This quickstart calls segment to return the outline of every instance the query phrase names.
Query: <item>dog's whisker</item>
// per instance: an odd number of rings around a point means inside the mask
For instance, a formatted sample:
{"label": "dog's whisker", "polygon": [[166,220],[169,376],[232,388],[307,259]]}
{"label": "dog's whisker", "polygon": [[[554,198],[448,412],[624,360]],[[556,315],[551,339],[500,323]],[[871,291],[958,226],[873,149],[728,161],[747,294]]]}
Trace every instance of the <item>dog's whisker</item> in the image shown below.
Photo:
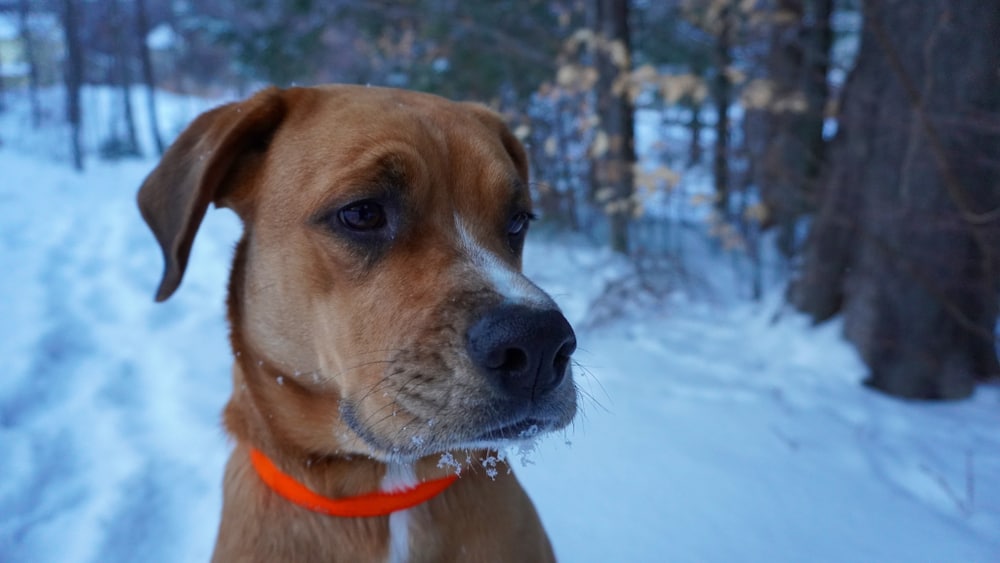
{"label": "dog's whisker", "polygon": [[[600,402],[592,393],[578,385],[576,387],[576,392],[590,404],[606,413],[611,413],[612,411]],[[581,408],[581,413],[586,414]]]}
{"label": "dog's whisker", "polygon": [[588,382],[596,383],[601,392],[608,401],[612,401],[610,396],[598,377],[595,376],[591,370],[582,364],[574,360],[573,361],[574,373],[577,373],[578,368],[580,375],[584,376]]}
{"label": "dog's whisker", "polygon": [[[392,408],[393,412],[390,414],[375,422],[374,425],[377,425],[383,422],[389,418],[396,415],[399,409],[402,408],[397,401],[400,392],[397,391],[396,397],[372,413],[362,421],[360,421],[362,425],[367,425],[370,423],[372,418],[388,408]],[[404,385],[417,378],[419,378],[419,374],[413,374],[410,378]],[[387,378],[381,381],[387,382]]]}

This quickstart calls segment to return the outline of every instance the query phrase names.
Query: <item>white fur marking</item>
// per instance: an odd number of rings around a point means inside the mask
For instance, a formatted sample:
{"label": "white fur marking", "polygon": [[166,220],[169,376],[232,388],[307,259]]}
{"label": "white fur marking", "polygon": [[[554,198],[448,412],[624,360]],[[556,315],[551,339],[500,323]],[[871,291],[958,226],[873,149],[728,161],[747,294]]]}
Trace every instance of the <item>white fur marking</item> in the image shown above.
{"label": "white fur marking", "polygon": [[544,309],[553,309],[557,308],[552,298],[526,277],[476,241],[460,217],[456,215],[455,219],[463,249],[466,251],[472,263],[483,276],[486,281],[490,283],[499,294],[511,302],[528,305]]}
{"label": "white fur marking", "polygon": [[[405,563],[409,558],[409,510],[402,510],[389,515],[389,545],[387,562],[392,563]],[[418,483],[413,465],[408,464],[390,463],[381,484],[381,491],[390,492],[415,487]]]}

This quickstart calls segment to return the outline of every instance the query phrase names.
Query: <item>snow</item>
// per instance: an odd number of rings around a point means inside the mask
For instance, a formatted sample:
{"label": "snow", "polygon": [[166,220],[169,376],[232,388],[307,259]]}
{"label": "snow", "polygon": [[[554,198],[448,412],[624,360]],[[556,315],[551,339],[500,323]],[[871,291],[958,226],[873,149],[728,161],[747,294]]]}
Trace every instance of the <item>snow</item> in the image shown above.
{"label": "snow", "polygon": [[6,14],[0,14],[0,41],[10,41],[19,37],[19,27],[14,17]]}
{"label": "snow", "polygon": [[163,51],[176,48],[181,40],[177,34],[170,25],[163,23],[153,28],[147,36],[146,43],[149,49],[159,51]]}
{"label": "snow", "polygon": [[[561,562],[648,561],[1000,561],[1000,388],[984,387],[969,401],[938,404],[897,401],[862,388],[864,368],[834,322],[816,328],[782,305],[778,287],[760,304],[724,297],[626,298],[615,317],[595,313],[595,303],[607,303],[607,288],[633,273],[628,262],[573,238],[529,236],[524,267],[559,302],[578,330],[577,375],[583,410],[569,430],[541,439],[523,465],[512,455],[515,470],[539,510]],[[218,422],[231,383],[223,304],[228,262],[240,225],[229,211],[210,211],[198,236],[183,285],[166,304],[153,304],[152,296],[162,268],[160,252],[136,211],[133,196],[154,161],[90,162],[85,174],[75,174],[60,160],[61,129],[35,139],[12,114],[0,114],[0,281],[0,445],[0,562],[205,561],[210,556],[220,510],[222,469],[230,447]],[[706,277],[723,288],[733,276],[728,258],[705,255]],[[209,103],[161,96],[166,114],[189,117]]]}

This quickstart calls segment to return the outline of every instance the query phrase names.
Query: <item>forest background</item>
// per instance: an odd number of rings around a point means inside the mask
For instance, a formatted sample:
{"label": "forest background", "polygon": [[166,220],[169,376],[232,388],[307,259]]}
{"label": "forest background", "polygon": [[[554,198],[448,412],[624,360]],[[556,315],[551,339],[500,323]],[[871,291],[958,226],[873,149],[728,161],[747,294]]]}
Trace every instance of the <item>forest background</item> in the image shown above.
{"label": "forest background", "polygon": [[[157,96],[165,93],[236,98],[267,84],[283,86],[344,82],[404,87],[487,103],[502,112],[529,150],[543,230],[574,231],[627,257],[635,264],[635,277],[607,288],[609,316],[617,294],[663,295],[680,287],[692,291],[711,275],[690,252],[689,237],[707,237],[714,251],[728,255],[743,298],[759,299],[767,287],[783,286],[788,303],[820,323],[842,314],[845,334],[868,367],[867,386],[899,397],[959,400],[999,374],[996,343],[1000,233],[1000,3],[944,0],[521,0],[516,2],[244,0],[211,3],[176,0],[1,0],[0,5],[0,113],[14,95],[30,99],[32,127],[65,127],[62,163],[82,170],[89,159],[126,159],[157,154],[184,124],[157,120]],[[82,88],[104,85],[122,93],[94,155],[80,141],[87,108],[80,102]],[[154,139],[147,147],[137,139],[135,119],[147,113]],[[0,142],[15,147],[22,131],[0,131]],[[66,88],[58,103],[43,93],[54,85]],[[145,103],[133,108],[134,90],[145,91]]]}

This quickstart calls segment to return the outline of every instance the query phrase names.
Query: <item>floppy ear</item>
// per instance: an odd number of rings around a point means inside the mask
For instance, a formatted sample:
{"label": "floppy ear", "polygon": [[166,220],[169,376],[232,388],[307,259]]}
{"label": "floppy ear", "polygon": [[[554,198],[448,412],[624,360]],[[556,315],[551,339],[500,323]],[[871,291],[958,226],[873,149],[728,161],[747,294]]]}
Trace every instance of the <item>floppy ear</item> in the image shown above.
{"label": "floppy ear", "polygon": [[195,235],[210,202],[219,203],[229,190],[233,173],[244,156],[249,152],[263,150],[287,112],[279,89],[269,87],[243,102],[228,104],[202,114],[189,125],[167,151],[158,165],[148,176],[139,190],[137,200],[142,216],[154,234],[162,250],[165,262],[164,274],[156,294],[156,301],[164,301],[176,290],[182,279]]}

